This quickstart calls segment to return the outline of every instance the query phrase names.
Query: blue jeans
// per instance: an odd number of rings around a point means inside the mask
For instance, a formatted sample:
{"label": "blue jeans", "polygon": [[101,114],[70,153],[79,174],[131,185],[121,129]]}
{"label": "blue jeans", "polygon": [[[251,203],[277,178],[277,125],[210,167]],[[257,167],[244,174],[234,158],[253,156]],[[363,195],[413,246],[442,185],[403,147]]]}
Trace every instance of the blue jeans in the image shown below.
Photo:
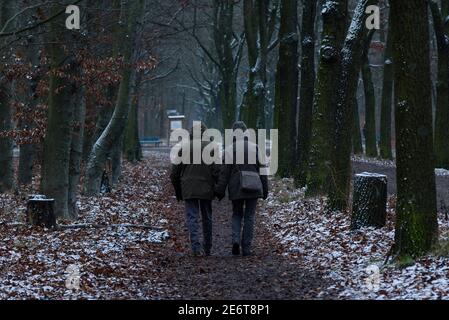
{"label": "blue jeans", "polygon": [[[251,245],[253,238],[254,234],[255,218],[255,214],[257,203],[257,199],[245,199],[243,200],[236,200],[232,201],[233,206],[232,227],[232,238],[233,244],[238,244],[242,246],[243,254],[250,254],[251,249]],[[242,222],[243,224],[243,233],[242,230]]]}
{"label": "blue jeans", "polygon": [[[206,254],[210,254],[212,246],[212,200],[192,199],[186,199],[185,203],[187,226],[188,226],[191,244],[192,251],[195,253],[200,253],[203,248]],[[203,244],[201,244],[200,237],[200,225],[199,221],[200,217],[201,212],[202,227],[203,231]]]}

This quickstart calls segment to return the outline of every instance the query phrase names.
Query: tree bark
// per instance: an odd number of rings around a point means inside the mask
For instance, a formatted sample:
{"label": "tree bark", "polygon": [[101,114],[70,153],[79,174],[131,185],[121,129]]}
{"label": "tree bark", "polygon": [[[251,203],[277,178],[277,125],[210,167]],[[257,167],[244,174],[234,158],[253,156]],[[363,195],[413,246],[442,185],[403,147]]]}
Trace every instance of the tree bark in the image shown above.
{"label": "tree bark", "polygon": [[363,150],[361,134],[359,110],[357,98],[357,94],[355,91],[355,93],[352,100],[352,106],[354,113],[353,132],[352,136],[353,148],[353,153],[357,155],[363,154]]}
{"label": "tree bark", "polygon": [[126,32],[123,33],[123,43],[125,43],[124,50],[124,65],[115,108],[111,120],[106,128],[94,145],[88,161],[84,186],[84,191],[86,195],[97,195],[100,191],[101,177],[105,163],[109,153],[113,149],[113,145],[118,143],[123,134],[129,111],[129,102],[133,71],[132,64],[136,33],[137,24],[143,11],[144,0],[139,0],[130,4],[126,24]]}
{"label": "tree bark", "polygon": [[317,0],[303,0],[302,27],[302,36],[301,47],[302,45],[300,94],[298,132],[297,143],[297,165],[295,175],[295,184],[302,187],[306,185],[306,175],[309,156],[312,125],[312,119],[315,73],[315,24]]}
{"label": "tree bark", "polygon": [[[38,68],[40,57],[38,43],[41,39],[41,37],[36,35],[30,35],[27,39],[27,45],[25,54],[31,66],[31,76],[28,82],[28,87],[27,94],[25,98],[26,112],[31,113],[38,104],[37,87],[39,81]],[[28,185],[32,183],[33,170],[36,145],[32,142],[31,142],[20,145],[19,163],[18,169],[17,178],[19,185]],[[20,119],[18,125],[20,129],[32,129],[34,126],[33,120],[26,116],[25,119]],[[26,17],[26,19],[32,19],[33,14],[36,14],[37,10],[32,10]]]}
{"label": "tree bark", "polygon": [[[266,97],[267,73],[266,69],[267,67],[268,46],[273,33],[278,0],[274,1],[266,0],[244,0],[243,4],[245,37],[247,45],[249,69],[247,87],[243,99],[243,104],[241,108],[241,117],[246,123],[249,128],[266,128],[266,123],[265,105]],[[273,2],[271,12],[269,9],[270,2]]]}
{"label": "tree bark", "polygon": [[358,229],[362,227],[369,227],[382,228],[386,222],[387,187],[387,177],[383,174],[365,173],[355,175],[352,212],[351,225],[351,229]]}
{"label": "tree bark", "polygon": [[127,124],[125,131],[123,147],[123,152],[128,161],[133,162],[133,163],[142,160],[142,151],[139,136],[138,116],[139,94],[139,82],[137,79],[134,97],[132,99],[130,111]]}
{"label": "tree bark", "polygon": [[293,176],[294,170],[294,158],[296,146],[296,125],[297,105],[298,83],[298,41],[299,37],[297,27],[297,1],[281,0],[280,8],[281,16],[281,21],[279,33],[279,55],[277,67],[277,72],[276,95],[275,102],[277,126],[279,133],[279,156],[278,170],[277,174],[281,177]]}
{"label": "tree bark", "polygon": [[392,36],[391,21],[389,23],[386,46],[384,59],[383,78],[382,93],[380,135],[380,142],[379,149],[381,158],[386,159],[392,159],[392,139],[391,135],[392,127],[392,123],[391,119],[393,100],[393,68],[392,45]]}
{"label": "tree bark", "polygon": [[366,7],[376,1],[374,0],[359,0],[355,9],[351,24],[341,52],[342,57],[340,70],[338,78],[338,84],[334,99],[336,108],[334,121],[335,125],[334,136],[332,140],[334,142],[331,154],[331,172],[329,196],[329,201],[328,205],[330,210],[346,210],[348,206],[350,187],[352,139],[353,118],[354,114],[352,100],[357,88],[358,80],[362,61],[361,57],[365,32]]}
{"label": "tree bark", "polygon": [[[72,134],[73,109],[74,105],[72,101],[72,97],[76,91],[76,87],[71,78],[77,73],[79,66],[72,56],[67,57],[64,49],[61,43],[70,43],[71,38],[68,40],[70,33],[59,25],[65,21],[63,17],[54,20],[50,25],[49,44],[49,50],[51,69],[48,103],[48,111],[47,130],[44,142],[41,178],[41,191],[44,195],[55,199],[55,204],[54,208],[56,217],[61,217],[68,218],[68,200],[69,168],[70,150]],[[61,75],[60,68],[64,65],[68,67],[64,69],[64,75]],[[60,10],[60,6],[54,5],[53,12]]]}
{"label": "tree bark", "polygon": [[376,119],[375,108],[376,104],[375,97],[375,91],[373,82],[372,78],[372,74],[368,54],[370,45],[374,32],[368,32],[367,38],[365,44],[362,60],[362,66],[361,70],[363,81],[365,100],[365,139],[366,155],[369,157],[377,157],[377,148],[376,125]]}
{"label": "tree bark", "polygon": [[431,1],[430,6],[433,19],[433,24],[437,41],[438,59],[438,75],[436,87],[437,93],[437,97],[435,115],[435,132],[434,136],[435,146],[435,158],[437,167],[442,168],[449,169],[449,132],[448,128],[449,124],[449,48],[447,28],[443,20],[444,20],[449,13],[449,8],[448,1],[442,1],[442,10],[441,13],[436,2]]}
{"label": "tree bark", "polygon": [[399,260],[417,257],[429,252],[438,239],[438,232],[435,179],[433,153],[431,83],[429,57],[429,38],[428,1],[422,0],[409,0],[405,2],[398,0],[390,0],[392,30],[401,30],[401,32],[393,32],[394,81],[395,85],[395,119],[397,144],[396,148],[397,152],[397,197],[395,242],[393,250]]}
{"label": "tree bark", "polygon": [[[0,193],[8,191],[12,189],[14,185],[13,166],[13,143],[12,138],[8,134],[12,127],[11,110],[9,88],[6,77],[1,74],[0,81]],[[0,27],[3,26],[12,14],[13,1],[7,0],[0,3]],[[4,57],[0,57],[0,61],[4,59]]]}
{"label": "tree bark", "polygon": [[233,27],[234,9],[235,4],[233,0],[213,1],[214,32],[213,33],[215,49],[218,57],[218,65],[220,72],[221,81],[219,84],[218,94],[220,102],[220,108],[222,112],[223,127],[229,129],[232,125],[236,118],[236,112],[237,90],[236,91],[238,67],[240,63],[241,53],[241,45],[237,45],[237,51],[234,55],[234,49],[233,45],[234,33]]}
{"label": "tree bark", "polygon": [[31,196],[29,200],[28,199],[26,214],[28,223],[35,226],[39,226],[47,228],[54,228],[57,226],[55,213],[54,210],[54,199],[49,199],[44,196],[38,195],[34,195],[36,196]]}
{"label": "tree bark", "polygon": [[81,169],[82,152],[84,137],[84,126],[86,111],[86,103],[85,90],[82,86],[78,91],[74,100],[74,113],[72,137],[70,153],[69,172],[68,206],[68,214],[71,219],[78,219],[78,209],[77,205],[78,191]]}
{"label": "tree bark", "polygon": [[341,48],[347,31],[347,14],[348,0],[327,0],[323,2],[323,6],[321,11],[323,28],[318,71],[314,95],[311,144],[307,177],[307,195],[311,196],[327,193],[329,189],[330,167],[330,163],[332,148],[335,106],[332,100],[334,96],[334,92],[336,88],[339,69]]}

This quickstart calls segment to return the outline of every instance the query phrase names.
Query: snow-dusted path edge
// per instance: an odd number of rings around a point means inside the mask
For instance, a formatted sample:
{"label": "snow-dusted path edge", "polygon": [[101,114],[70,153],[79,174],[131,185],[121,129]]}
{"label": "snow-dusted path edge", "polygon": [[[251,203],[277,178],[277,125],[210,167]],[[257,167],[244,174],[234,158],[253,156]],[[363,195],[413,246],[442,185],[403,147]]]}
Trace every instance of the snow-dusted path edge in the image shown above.
{"label": "snow-dusted path edge", "polygon": [[[355,232],[349,230],[350,220],[348,214],[338,213],[331,215],[323,213],[325,198],[305,199],[302,191],[292,188],[292,182],[286,179],[280,181],[272,179],[271,183],[272,191],[266,205],[261,208],[261,218],[263,223],[284,246],[286,255],[299,255],[301,267],[315,271],[322,271],[333,283],[322,290],[318,297],[331,294],[341,299],[449,299],[449,257],[428,256],[418,261],[415,265],[402,269],[383,265],[394,239],[394,198],[390,198],[388,204],[388,221],[385,227],[378,230],[367,228]],[[440,239],[448,239],[448,221],[444,220],[444,215],[439,214]]]}

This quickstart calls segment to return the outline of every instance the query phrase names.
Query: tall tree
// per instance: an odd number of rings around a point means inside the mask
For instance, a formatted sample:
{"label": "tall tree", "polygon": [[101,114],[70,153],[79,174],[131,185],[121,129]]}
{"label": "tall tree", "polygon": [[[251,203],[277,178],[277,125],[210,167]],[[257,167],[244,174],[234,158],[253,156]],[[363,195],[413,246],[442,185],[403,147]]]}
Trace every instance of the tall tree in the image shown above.
{"label": "tall tree", "polygon": [[294,158],[296,143],[296,117],[297,105],[298,83],[298,39],[299,37],[297,27],[298,23],[297,18],[297,0],[281,0],[280,8],[281,20],[279,34],[279,55],[277,69],[275,108],[276,116],[276,127],[279,131],[279,152],[278,175],[282,177],[292,176],[294,167]]}
{"label": "tall tree", "polygon": [[392,33],[391,24],[389,21],[388,25],[388,29],[385,53],[384,58],[383,76],[381,109],[380,138],[380,143],[379,147],[380,155],[383,159],[392,159],[392,139],[391,135],[392,125],[391,117],[393,101],[393,71],[392,42]]}
{"label": "tall tree", "polygon": [[[41,188],[42,194],[55,199],[55,215],[59,217],[69,218],[68,207],[69,164],[74,106],[72,98],[75,93],[77,88],[73,80],[76,77],[79,70],[79,63],[72,53],[67,53],[61,43],[69,45],[72,40],[70,36],[72,32],[60,26],[64,23],[64,16],[59,16],[50,23],[49,41],[48,50],[51,68],[48,101],[48,111],[47,130],[44,142],[41,175]],[[54,15],[61,10],[61,4],[54,4],[51,10]]]}
{"label": "tall tree", "polygon": [[449,132],[448,128],[449,124],[449,48],[448,35],[449,37],[447,22],[444,21],[449,14],[449,1],[442,0],[441,13],[435,0],[430,2],[431,9],[433,20],[433,24],[437,41],[438,59],[438,75],[436,88],[437,92],[437,97],[435,115],[435,130],[434,137],[436,166],[449,169]]}
{"label": "tall tree", "polygon": [[[7,191],[13,188],[14,181],[13,172],[13,167],[12,163],[13,159],[13,143],[12,139],[9,135],[10,131],[12,128],[10,90],[5,73],[1,68],[6,64],[4,60],[8,55],[3,54],[0,58],[0,70],[4,72],[0,73],[0,193]],[[12,14],[12,8],[14,1],[8,0],[0,2],[0,29],[2,29],[5,24],[9,19]]]}
{"label": "tall tree", "polygon": [[352,102],[353,106],[352,107],[354,112],[353,131],[352,135],[353,153],[357,155],[362,154],[363,154],[362,137],[361,139],[360,121],[359,110],[357,98],[357,94],[354,94],[354,96]]}
{"label": "tall tree", "polygon": [[354,114],[352,101],[357,88],[358,79],[362,61],[362,54],[365,31],[366,10],[367,6],[377,2],[374,0],[358,0],[347,35],[341,53],[342,59],[338,79],[338,83],[334,98],[336,109],[335,109],[333,147],[331,154],[331,179],[329,194],[329,209],[344,210],[348,208],[351,170],[351,162],[350,158],[352,149],[353,118]]}
{"label": "tall tree", "polygon": [[306,182],[306,175],[309,155],[311,134],[312,127],[311,125],[313,106],[313,102],[315,75],[315,24],[317,0],[305,0],[303,3],[301,36],[302,35],[301,45],[302,51],[300,75],[301,73],[300,93],[298,130],[297,145],[297,166],[295,174],[295,181],[297,186],[305,186]]}
{"label": "tall tree", "polygon": [[322,194],[328,192],[330,173],[330,163],[332,148],[334,122],[335,106],[332,100],[337,83],[339,69],[341,48],[347,31],[347,14],[348,0],[325,0],[321,9],[323,31],[321,37],[322,38],[320,51],[319,64],[315,89],[314,94],[311,143],[307,179],[307,191],[308,195]]}
{"label": "tall tree", "polygon": [[73,99],[73,126],[70,149],[69,174],[68,197],[68,214],[71,219],[78,219],[78,213],[77,200],[78,198],[78,188],[80,179],[81,169],[82,152],[84,136],[84,125],[86,113],[86,102],[85,87],[78,87]]}
{"label": "tall tree", "polygon": [[128,161],[133,162],[140,161],[142,158],[142,150],[139,137],[138,126],[138,113],[140,88],[142,80],[142,73],[139,71],[136,75],[136,79],[131,100],[131,103],[127,123],[124,134],[123,152],[125,156]]}
{"label": "tall tree", "polygon": [[[39,44],[41,37],[41,35],[28,35],[24,50],[25,52],[25,56],[30,65],[30,69],[27,78],[27,84],[28,84],[24,98],[25,112],[28,114],[32,114],[39,101],[37,90],[37,86],[40,79],[39,68],[39,64],[41,48]],[[18,185],[27,185],[32,183],[32,177],[36,146],[33,141],[28,141],[20,145],[19,163],[17,175]],[[31,130],[34,126],[32,117],[26,116],[18,121],[18,127],[22,130]],[[34,23],[38,9],[36,8],[25,15],[24,19],[30,24]],[[28,3],[26,0],[21,2],[21,7],[26,7]]]}
{"label": "tall tree", "polygon": [[100,192],[101,175],[108,156],[115,145],[120,144],[128,118],[130,102],[130,96],[133,74],[133,68],[132,64],[133,60],[138,21],[140,21],[144,8],[145,0],[137,0],[130,3],[124,4],[123,7],[126,13],[126,19],[123,24],[122,43],[124,44],[123,55],[123,61],[124,65],[122,69],[121,80],[116,100],[115,108],[110,121],[105,129],[94,145],[88,161],[84,186],[84,192],[88,195],[94,195]]}
{"label": "tall tree", "polygon": [[276,17],[279,0],[269,1],[271,0],[243,0],[244,29],[247,46],[249,71],[246,91],[244,95],[243,102],[241,109],[241,117],[247,124],[251,128],[266,128],[266,109],[265,111],[267,84],[267,63],[270,46],[270,42],[275,29]]}
{"label": "tall tree", "polygon": [[369,157],[377,157],[377,148],[376,125],[376,116],[375,109],[376,105],[375,96],[375,92],[370,63],[369,58],[369,52],[370,46],[374,33],[374,29],[367,33],[366,39],[364,44],[364,48],[362,58],[362,66],[361,71],[363,82],[365,101],[365,139],[366,155]]}
{"label": "tall tree", "polygon": [[215,48],[218,58],[218,63],[222,80],[219,87],[219,93],[220,107],[222,111],[223,127],[230,128],[236,117],[237,94],[236,90],[238,69],[240,62],[242,49],[244,41],[241,39],[236,42],[233,27],[235,0],[213,1],[213,10],[214,26],[213,35]]}
{"label": "tall tree", "polygon": [[397,187],[396,226],[394,251],[399,259],[415,258],[428,252],[438,239],[438,233],[435,178],[433,154],[432,112],[430,67],[429,54],[429,39],[428,0],[409,0],[405,2],[400,0],[391,0],[390,4],[393,35],[394,80],[395,86],[395,108],[396,142]]}

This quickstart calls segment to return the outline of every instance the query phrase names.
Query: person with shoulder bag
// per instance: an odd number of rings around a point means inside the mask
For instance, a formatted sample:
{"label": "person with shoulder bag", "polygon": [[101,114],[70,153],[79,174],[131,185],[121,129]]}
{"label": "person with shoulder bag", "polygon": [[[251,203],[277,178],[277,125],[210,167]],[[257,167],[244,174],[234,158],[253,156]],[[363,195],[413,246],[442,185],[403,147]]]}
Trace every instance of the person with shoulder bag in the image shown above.
{"label": "person with shoulder bag", "polygon": [[[224,197],[227,187],[229,198],[232,202],[233,211],[232,220],[232,254],[237,255],[241,254],[247,256],[251,254],[251,246],[254,234],[256,207],[259,198],[267,199],[268,195],[268,185],[267,176],[260,174],[260,168],[264,166],[259,161],[257,144],[248,140],[245,134],[239,136],[234,134],[234,140],[232,144],[225,149],[223,158],[225,163],[222,167],[215,189],[219,199]],[[233,126],[234,133],[238,130],[245,133],[247,128],[244,122],[238,120]],[[243,150],[243,163],[238,163],[237,159],[239,159],[238,152]],[[255,163],[249,163],[251,158],[256,159]],[[249,157],[252,152],[254,157]],[[228,163],[230,159],[232,159],[232,163]]]}

